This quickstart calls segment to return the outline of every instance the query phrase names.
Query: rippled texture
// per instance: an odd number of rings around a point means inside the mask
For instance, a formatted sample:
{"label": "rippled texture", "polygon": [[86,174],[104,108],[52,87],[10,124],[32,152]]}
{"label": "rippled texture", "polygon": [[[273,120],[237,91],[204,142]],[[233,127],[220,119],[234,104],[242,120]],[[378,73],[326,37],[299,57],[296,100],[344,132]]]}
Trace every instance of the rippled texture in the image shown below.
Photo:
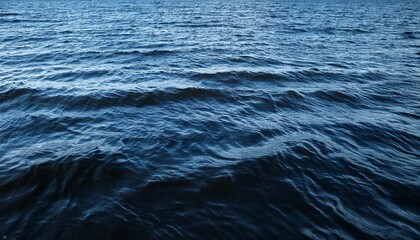
{"label": "rippled texture", "polygon": [[420,239],[420,100],[420,1],[254,1],[248,0],[164,1],[17,1],[1,0],[0,5],[0,235],[3,239],[300,239]]}

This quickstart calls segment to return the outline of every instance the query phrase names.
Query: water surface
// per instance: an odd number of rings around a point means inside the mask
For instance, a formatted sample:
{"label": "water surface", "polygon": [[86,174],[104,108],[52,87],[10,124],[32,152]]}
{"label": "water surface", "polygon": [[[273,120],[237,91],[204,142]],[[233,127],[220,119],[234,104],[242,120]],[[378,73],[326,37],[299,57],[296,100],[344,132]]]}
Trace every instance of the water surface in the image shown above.
{"label": "water surface", "polygon": [[420,239],[420,96],[420,1],[294,1],[246,0],[170,1],[50,1],[46,0],[18,1],[1,0],[0,6],[0,237],[7,239],[364,239]]}

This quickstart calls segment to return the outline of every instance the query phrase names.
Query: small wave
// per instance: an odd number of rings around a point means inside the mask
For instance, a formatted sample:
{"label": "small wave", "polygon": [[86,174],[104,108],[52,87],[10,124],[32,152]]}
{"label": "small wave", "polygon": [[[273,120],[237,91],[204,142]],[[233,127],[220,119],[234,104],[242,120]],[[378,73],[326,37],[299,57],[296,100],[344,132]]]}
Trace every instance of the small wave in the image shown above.
{"label": "small wave", "polygon": [[32,23],[30,24],[39,23],[48,23],[57,22],[53,20],[43,19],[29,19],[11,18],[0,18],[0,24],[3,23],[9,24],[10,23]]}
{"label": "small wave", "polygon": [[175,50],[153,50],[151,51],[143,52],[143,55],[148,56],[159,56],[169,54],[177,53],[177,51]]}
{"label": "small wave", "polygon": [[344,62],[345,63],[332,62],[331,63],[327,63],[327,65],[337,68],[346,69],[350,69],[350,67]]}
{"label": "small wave", "polygon": [[315,96],[322,99],[329,101],[344,103],[349,104],[353,106],[355,106],[360,103],[359,99],[357,96],[346,93],[342,91],[336,91],[338,90],[331,91],[323,90],[319,90],[312,93]]}
{"label": "small wave", "polygon": [[143,53],[137,50],[128,50],[126,51],[118,51],[112,52],[113,54],[118,55],[134,55]]}
{"label": "small wave", "polygon": [[319,33],[328,34],[332,35],[342,33],[361,34],[371,33],[371,30],[367,30],[359,28],[338,28],[332,27],[316,28],[308,26],[304,28],[294,26],[292,27],[285,28],[289,31],[296,33],[309,33],[307,32],[315,33]]}
{"label": "small wave", "polygon": [[259,92],[254,93],[249,104],[253,107],[252,110],[254,112],[278,112],[285,109],[295,110],[299,111],[303,111],[310,110],[310,106],[306,100],[305,95],[297,91],[291,90],[287,90],[283,92],[271,93],[257,93]]}
{"label": "small wave", "polygon": [[7,89],[4,91],[0,92],[0,103],[15,99],[16,99],[22,96],[36,94],[40,92],[39,90],[31,88],[24,88],[12,87]]}
{"label": "small wave", "polygon": [[130,106],[135,107],[142,107],[160,105],[170,103],[177,103],[189,101],[213,101],[221,103],[233,103],[248,102],[253,107],[255,111],[267,111],[274,112],[281,108],[285,108],[305,110],[308,107],[305,102],[304,94],[293,90],[289,90],[278,92],[266,93],[256,90],[247,89],[241,90],[228,90],[208,88],[169,88],[162,90],[143,91],[139,90],[126,91],[120,90],[108,92],[98,92],[82,95],[69,93],[64,95],[55,93],[58,91],[51,89],[47,89],[43,90],[28,88],[12,88],[0,94],[0,102],[4,102],[8,101],[14,107],[20,106],[33,107],[48,106],[69,109],[80,109],[118,107]]}
{"label": "small wave", "polygon": [[30,36],[32,37],[27,37],[20,40],[23,42],[43,42],[53,40],[54,38],[47,36],[38,37],[34,37]]}
{"label": "small wave", "polygon": [[410,118],[418,120],[420,120],[420,114],[413,113],[407,112],[398,112],[396,113],[407,117]]}
{"label": "small wave", "polygon": [[242,84],[246,81],[263,82],[294,82],[296,81],[309,83],[313,82],[336,81],[341,81],[350,80],[363,82],[367,80],[372,80],[377,81],[385,77],[383,73],[377,72],[334,72],[321,70],[314,68],[306,70],[286,71],[281,73],[260,71],[236,71],[202,72],[192,72],[189,76],[190,78],[198,80],[205,80],[218,81],[229,84]]}
{"label": "small wave", "polygon": [[390,126],[386,124],[380,126],[376,124],[368,123],[356,123],[352,124],[345,123],[341,124],[335,124],[335,129],[345,136],[353,140],[358,143],[358,145],[369,147],[371,149],[379,148],[383,145],[401,152],[417,155],[416,150],[416,146],[420,141],[420,137],[414,133],[412,133],[398,129],[395,129]]}
{"label": "small wave", "polygon": [[76,31],[65,29],[67,30],[63,30],[58,33],[62,34],[70,34],[75,32]]}
{"label": "small wave", "polygon": [[217,72],[199,73],[193,73],[189,76],[194,79],[205,80],[219,80],[223,82],[230,83],[240,83],[244,80],[265,81],[286,80],[285,76],[279,74],[264,72],[239,71],[225,71],[221,72]]}
{"label": "small wave", "polygon": [[112,75],[112,71],[108,70],[100,70],[94,69],[96,70],[87,70],[68,71],[64,72],[56,73],[49,75],[45,75],[42,80],[55,81],[72,81],[84,79],[100,78],[101,77]]}
{"label": "small wave", "polygon": [[291,28],[286,28],[289,30],[293,32],[301,32],[301,33],[309,31],[307,29],[295,27],[289,27]]}
{"label": "small wave", "polygon": [[80,124],[93,123],[101,121],[101,118],[93,119],[90,117],[66,116],[61,116],[42,114],[31,114],[31,115],[17,119],[9,120],[4,127],[0,128],[3,132],[2,137],[4,139],[19,139],[23,137],[43,136],[47,136],[51,134],[66,133],[70,134],[75,132],[71,129]]}
{"label": "small wave", "polygon": [[60,95],[52,94],[40,90],[28,88],[14,88],[1,93],[0,94],[0,101],[11,101],[25,96],[25,101],[14,102],[14,104],[19,104],[26,105],[29,101],[33,107],[39,104],[45,104],[57,107],[59,106],[72,109],[97,108],[121,106],[129,106],[142,107],[163,104],[168,102],[193,101],[204,99],[212,99],[223,102],[226,102],[234,100],[235,96],[231,96],[229,92],[215,89],[195,88],[172,89],[148,91],[117,91],[102,93],[97,93],[85,95]]}
{"label": "small wave", "polygon": [[240,56],[228,58],[227,61],[228,62],[239,63],[248,63],[253,66],[262,66],[267,67],[265,66],[271,65],[275,66],[283,64],[281,61],[276,60],[272,58],[264,57],[265,58],[260,57],[256,57],[248,55],[240,55]]}
{"label": "small wave", "polygon": [[383,94],[369,93],[369,95],[367,97],[382,104],[385,103],[397,104],[400,103],[400,98],[399,100],[398,95],[396,96],[389,95],[387,94]]}
{"label": "small wave", "polygon": [[358,28],[352,29],[354,28],[344,28],[346,29],[342,29],[342,31],[347,32],[349,32],[355,34],[364,34],[369,33],[372,31]]}
{"label": "small wave", "polygon": [[5,23],[5,24],[14,23],[19,23],[25,21],[21,19],[14,19],[4,18],[0,18],[0,24]]}
{"label": "small wave", "polygon": [[196,24],[193,23],[189,24],[177,24],[173,25],[176,27],[185,28],[220,28],[227,27],[230,25],[222,24]]}
{"label": "small wave", "polygon": [[418,39],[418,35],[417,37],[418,32],[407,31],[403,33],[403,37],[407,39]]}
{"label": "small wave", "polygon": [[4,17],[15,16],[19,16],[22,15],[18,13],[6,12],[0,12],[0,17]]}
{"label": "small wave", "polygon": [[118,51],[112,52],[113,54],[118,55],[134,55],[153,56],[161,56],[175,53],[179,52],[176,50],[158,49],[153,49],[155,50],[146,51],[132,50],[122,51]]}

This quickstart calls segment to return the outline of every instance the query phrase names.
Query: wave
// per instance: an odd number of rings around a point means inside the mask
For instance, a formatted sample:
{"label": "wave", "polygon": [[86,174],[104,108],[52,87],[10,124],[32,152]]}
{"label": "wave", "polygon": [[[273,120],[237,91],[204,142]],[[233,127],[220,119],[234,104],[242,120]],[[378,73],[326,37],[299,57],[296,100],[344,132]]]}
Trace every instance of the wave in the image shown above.
{"label": "wave", "polygon": [[362,83],[368,81],[378,81],[387,77],[388,74],[380,72],[370,72],[372,71],[364,72],[340,72],[326,71],[315,68],[305,70],[290,71],[278,72],[254,71],[238,71],[234,70],[226,71],[202,72],[193,72],[188,75],[190,79],[201,80],[205,80],[218,81],[229,84],[244,84],[244,81],[265,82],[289,82],[314,83],[319,82],[334,81],[338,82],[351,80],[360,82]]}
{"label": "wave", "polygon": [[[59,62],[66,64],[75,64],[83,62],[104,60],[102,61],[110,61],[112,60],[121,62],[121,57],[154,57],[156,58],[179,53],[181,51],[174,49],[152,49],[148,50],[108,50],[98,51],[100,50],[76,51],[71,50],[63,51],[55,51],[35,52],[23,54],[16,54],[10,55],[0,60],[1,65],[12,66],[17,64],[21,64],[35,66],[40,63],[48,63],[52,61]],[[54,38],[45,36],[43,37],[8,38],[4,40],[14,42],[12,41],[18,40],[21,42],[43,42],[55,39]],[[78,70],[73,73],[75,78],[71,80],[77,80],[77,76],[82,70]],[[61,73],[64,74],[73,74],[71,73]]]}
{"label": "wave", "polygon": [[[60,89],[39,89],[24,87],[10,87],[0,93],[0,103],[8,102],[9,106],[34,107],[48,106],[69,109],[91,109],[128,106],[135,107],[157,106],[170,103],[197,102],[211,102],[241,104],[245,102],[251,106],[253,111],[261,111],[276,112],[283,108],[287,108],[301,111],[320,107],[321,100],[323,104],[335,104],[340,103],[348,105],[355,108],[368,108],[371,100],[382,103],[389,102],[390,104],[400,102],[394,99],[388,99],[381,95],[374,93],[367,93],[364,95],[359,95],[341,90],[325,90],[321,89],[313,91],[300,91],[288,89],[266,92],[256,89],[246,89],[198,88],[197,87],[177,88],[170,88],[150,90],[133,89],[131,90],[124,90],[112,89],[114,90],[87,92],[83,95],[75,88],[68,89],[66,94],[60,93]],[[271,76],[262,75],[262,79],[269,79]],[[315,97],[315,102],[308,100]]]}
{"label": "wave", "polygon": [[291,26],[286,28],[286,30],[295,33],[314,33],[331,34],[331,35],[347,33],[356,34],[366,34],[374,32],[370,29],[354,28],[347,28],[327,27],[324,28],[320,27],[315,28],[310,26],[305,27]]}
{"label": "wave", "polygon": [[[34,19],[16,18],[0,18],[0,24],[20,23],[36,24],[37,23],[48,23],[59,22],[54,20],[48,19]],[[0,17],[2,17],[1,14]],[[6,17],[8,17],[7,15]]]}
{"label": "wave", "polygon": [[0,102],[11,101],[19,99],[19,101],[15,101],[15,104],[26,105],[29,103],[33,106],[46,104],[52,106],[61,106],[74,109],[83,109],[92,107],[97,108],[101,107],[124,106],[133,106],[140,107],[163,104],[166,102],[174,102],[204,99],[212,99],[224,102],[234,99],[229,93],[224,91],[215,89],[195,88],[171,89],[147,91],[136,90],[130,91],[125,91],[97,92],[86,95],[70,94],[66,95],[58,94],[53,94],[41,90],[29,88],[12,88],[0,93]]}
{"label": "wave", "polygon": [[116,51],[112,52],[112,54],[119,55],[134,55],[153,56],[161,56],[169,54],[173,54],[179,52],[176,50],[158,49],[152,49],[154,50],[146,51],[133,50],[121,51]]}
{"label": "wave", "polygon": [[4,91],[0,92],[0,103],[19,98],[23,96],[28,95],[35,94],[41,92],[41,91],[36,89],[24,87],[23,88],[19,87],[10,87]]}
{"label": "wave", "polygon": [[0,12],[0,17],[4,17],[15,16],[20,16],[21,14],[20,13],[6,12]]}
{"label": "wave", "polygon": [[[288,108],[298,110],[304,110],[308,108],[305,98],[306,93],[292,90],[274,91],[270,93],[266,93],[260,90],[242,89],[200,88],[188,87],[190,88],[168,88],[161,90],[157,89],[153,90],[124,90],[98,91],[84,94],[74,93],[78,89],[72,89],[66,94],[59,93],[59,89],[37,89],[22,87],[20,88],[12,88],[0,93],[0,103],[8,102],[8,108],[14,107],[31,108],[48,107],[78,110],[87,109],[93,109],[115,107],[137,107],[158,106],[171,103],[200,102],[211,102],[237,104],[242,104],[246,102],[253,108],[253,111],[265,111],[276,112],[280,108]],[[331,94],[325,91],[326,99],[340,101],[340,93]]]}
{"label": "wave", "polygon": [[47,74],[43,76],[42,80],[49,81],[74,81],[75,79],[82,80],[97,78],[102,78],[106,76],[112,76],[113,72],[109,70],[105,69],[85,69],[87,70],[67,71],[60,72],[53,74]]}
{"label": "wave", "polygon": [[225,71],[221,72],[217,72],[199,73],[193,73],[189,76],[193,79],[204,80],[220,80],[226,83],[235,83],[239,84],[243,81],[249,80],[262,81],[271,81],[285,79],[285,77],[279,74],[264,72],[239,71]]}
{"label": "wave", "polygon": [[405,39],[419,39],[419,37],[417,36],[419,33],[420,32],[407,31],[402,34]]}
{"label": "wave", "polygon": [[[385,123],[381,126],[372,123],[368,123],[350,124],[346,123],[344,124],[335,124],[335,130],[340,132],[344,136],[349,139],[352,139],[357,145],[361,145],[373,149],[380,148],[384,145],[391,149],[394,149],[402,153],[406,153],[412,155],[418,155],[415,150],[418,142],[420,142],[420,137],[414,133],[412,133],[398,129],[393,128]],[[386,142],[382,141],[386,138]]]}
{"label": "wave", "polygon": [[353,94],[349,94],[342,91],[333,90],[329,91],[323,90],[319,90],[312,93],[311,94],[316,97],[322,99],[327,100],[332,102],[336,102],[345,103],[354,106],[360,105],[360,101],[358,97]]}

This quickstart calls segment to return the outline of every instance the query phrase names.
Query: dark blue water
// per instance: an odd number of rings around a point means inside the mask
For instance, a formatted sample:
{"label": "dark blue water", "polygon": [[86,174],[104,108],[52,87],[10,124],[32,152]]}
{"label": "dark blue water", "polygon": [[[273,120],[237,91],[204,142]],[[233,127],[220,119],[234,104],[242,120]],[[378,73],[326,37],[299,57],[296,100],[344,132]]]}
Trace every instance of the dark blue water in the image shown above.
{"label": "dark blue water", "polygon": [[203,1],[172,0],[154,1],[50,1],[46,0],[18,1],[1,0],[0,5],[0,238],[7,239],[394,239],[420,239],[420,1],[332,1],[209,0]]}

